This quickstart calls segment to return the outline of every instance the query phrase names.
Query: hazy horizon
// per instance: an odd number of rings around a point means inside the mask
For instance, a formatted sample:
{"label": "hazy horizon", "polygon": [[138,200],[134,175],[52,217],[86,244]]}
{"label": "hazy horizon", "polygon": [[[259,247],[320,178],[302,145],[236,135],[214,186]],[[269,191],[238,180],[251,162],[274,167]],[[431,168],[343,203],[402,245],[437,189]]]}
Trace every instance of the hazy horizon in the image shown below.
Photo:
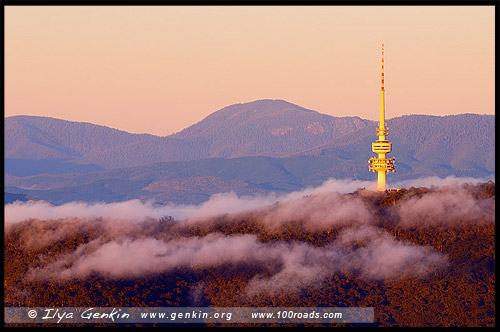
{"label": "hazy horizon", "polygon": [[280,99],[321,113],[339,117],[354,116],[377,121],[379,107],[381,44],[385,43],[386,113],[387,119],[413,114],[440,116],[465,113],[494,114],[494,6],[173,6],[5,6],[5,117],[17,115],[45,116],[72,121],[93,123],[130,132],[167,136],[198,122],[213,112],[233,104],[265,99]]}

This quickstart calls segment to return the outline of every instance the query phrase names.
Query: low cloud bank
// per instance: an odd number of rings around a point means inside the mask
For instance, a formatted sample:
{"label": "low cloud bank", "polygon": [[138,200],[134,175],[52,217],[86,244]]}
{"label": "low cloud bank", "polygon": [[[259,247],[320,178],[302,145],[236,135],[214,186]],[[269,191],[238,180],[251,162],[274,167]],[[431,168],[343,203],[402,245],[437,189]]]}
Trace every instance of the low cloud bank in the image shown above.
{"label": "low cloud bank", "polygon": [[[374,202],[381,197],[378,193],[363,189],[355,194],[341,194],[338,189],[349,187],[349,192],[366,186],[363,182],[327,181],[321,186],[279,196],[237,197],[234,193],[218,194],[199,206],[156,206],[150,202],[143,203],[138,200],[107,204],[89,204],[76,202],[55,206],[42,202],[18,202],[5,206],[5,237],[14,234],[22,250],[39,250],[82,233],[91,234],[88,242],[71,247],[55,256],[41,257],[39,265],[30,267],[26,276],[29,280],[84,278],[94,274],[109,278],[139,278],[147,275],[174,271],[178,268],[206,269],[225,265],[271,267],[272,276],[256,273],[247,286],[247,293],[274,292],[286,288],[296,288],[319,282],[333,273],[340,272],[352,273],[368,279],[379,280],[409,276],[423,276],[446,266],[448,261],[447,256],[429,247],[399,241],[382,229],[382,224],[389,222],[395,226],[406,227],[434,226],[449,227],[467,223],[494,222],[494,197],[478,198],[471,189],[460,185],[462,180],[447,178],[442,181],[447,186],[437,187],[424,193],[417,191],[400,199],[395,206],[386,206],[383,211]],[[314,246],[305,242],[276,240],[264,243],[254,234],[225,235],[217,232],[215,215],[228,214],[227,222],[253,219],[261,225],[279,232],[299,220],[306,229],[320,231],[336,228],[339,232],[335,238],[323,246]],[[178,231],[196,227],[197,223],[215,227],[203,236],[190,236],[188,232]],[[163,224],[157,220],[167,214],[177,219]]]}
{"label": "low cloud bank", "polygon": [[270,279],[257,275],[248,283],[247,291],[250,295],[262,291],[271,292],[302,287],[312,282],[319,282],[328,275],[340,271],[354,273],[364,278],[379,280],[409,276],[422,276],[447,264],[446,256],[427,247],[397,241],[388,234],[370,226],[350,228],[344,230],[335,241],[325,246],[319,247],[297,242],[262,242],[254,235],[224,235],[217,233],[209,234],[203,237],[193,237],[179,238],[165,241],[153,238],[132,239],[125,237],[105,242],[101,238],[78,246],[75,250],[44,266],[30,269],[27,275],[28,279],[60,279],[83,278],[95,273],[108,278],[135,278],[153,274],[168,272],[180,267],[203,269],[230,264],[240,264],[252,266],[252,264],[279,266],[279,270]]}
{"label": "low cloud bank", "polygon": [[495,180],[494,177],[482,178],[481,179],[470,177],[456,177],[451,175],[444,178],[441,178],[437,176],[426,177],[394,182],[392,186],[395,188],[425,187],[430,187],[457,186],[468,183],[473,184],[482,183]]}
{"label": "low cloud bank", "polygon": [[[72,202],[57,206],[41,201],[15,202],[4,206],[6,225],[33,218],[47,220],[52,219],[75,218],[94,218],[99,217],[117,219],[127,219],[140,221],[147,217],[158,218],[165,216],[172,216],[178,220],[190,219],[191,220],[202,219],[223,214],[229,214],[246,212],[269,206],[278,202],[286,205],[290,212],[280,211],[286,218],[295,213],[304,214],[305,205],[300,206],[301,199],[306,196],[326,194],[333,195],[340,200],[338,205],[331,201],[327,201],[335,206],[337,211],[326,212],[323,216],[326,220],[331,215],[357,213],[351,209],[344,209],[343,205],[353,203],[362,209],[360,201],[343,199],[339,194],[352,192],[363,187],[369,190],[374,190],[374,181],[358,181],[329,179],[320,186],[286,194],[279,195],[274,193],[264,196],[246,196],[238,197],[234,192],[215,194],[207,201],[197,206],[191,205],[178,205],[170,204],[162,206],[157,206],[152,201],[143,202],[136,200],[114,203],[94,203]],[[470,178],[456,178],[451,176],[443,179],[434,177],[411,180],[395,183],[399,187],[448,185],[457,186],[463,183],[478,183],[482,180]],[[358,211],[359,215],[355,219],[365,220],[364,211]],[[296,208],[289,202],[297,202],[300,207]],[[317,212],[321,214],[324,209],[318,206]],[[310,214],[314,208],[308,208]]]}

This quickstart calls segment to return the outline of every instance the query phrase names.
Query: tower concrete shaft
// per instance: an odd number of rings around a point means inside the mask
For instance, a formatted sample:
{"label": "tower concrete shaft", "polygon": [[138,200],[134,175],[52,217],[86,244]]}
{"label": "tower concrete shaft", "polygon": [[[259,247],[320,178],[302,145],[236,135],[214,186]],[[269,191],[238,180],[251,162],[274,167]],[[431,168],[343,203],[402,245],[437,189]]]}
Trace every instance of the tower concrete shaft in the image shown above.
{"label": "tower concrete shaft", "polygon": [[385,139],[388,134],[388,128],[385,124],[385,98],[384,75],[384,44],[382,44],[382,59],[381,82],[381,92],[380,115],[379,127],[376,129],[378,138],[372,145],[372,151],[378,155],[377,158],[370,158],[369,163],[369,169],[374,172],[378,172],[377,191],[386,191],[386,173],[389,171],[394,172],[395,168],[395,158],[386,158],[386,154],[390,153],[392,149],[392,143]]}

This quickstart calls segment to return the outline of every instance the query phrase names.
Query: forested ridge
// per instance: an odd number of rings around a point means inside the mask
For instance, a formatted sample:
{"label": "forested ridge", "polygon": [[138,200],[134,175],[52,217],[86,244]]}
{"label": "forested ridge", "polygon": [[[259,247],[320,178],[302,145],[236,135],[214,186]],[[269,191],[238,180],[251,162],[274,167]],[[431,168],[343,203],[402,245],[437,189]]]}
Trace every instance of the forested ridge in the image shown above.
{"label": "forested ridge", "polygon": [[[344,217],[335,222],[326,222],[323,215],[315,219],[299,214],[295,218],[283,217],[282,209],[291,207],[283,203],[245,213],[223,215],[201,221],[183,222],[167,216],[160,219],[148,218],[136,224],[116,228],[102,219],[28,220],[6,226],[4,249],[5,307],[162,307],[171,306],[258,307],[262,306],[285,307],[375,307],[375,326],[495,326],[495,235],[494,212],[495,186],[493,182],[474,185],[462,185],[459,189],[435,188],[410,188],[392,192],[378,193],[361,190],[338,197],[337,215],[341,207],[355,202],[371,214],[365,223],[362,216]],[[154,240],[163,243],[177,243],[210,239],[212,245],[235,239],[247,241],[250,236],[252,247],[269,251],[269,260],[252,254],[248,260],[223,256],[194,259],[188,263],[158,266],[151,272],[135,274],[104,270],[96,265],[84,273],[79,265],[86,256],[72,256],[77,251],[89,251],[89,257],[95,258],[105,245],[112,243],[149,243]],[[390,243],[395,256],[405,250],[424,254],[415,260],[415,266],[404,262],[398,265],[388,262],[386,266],[396,269],[391,273],[382,270],[378,277],[362,266],[330,268],[327,261],[317,261],[328,269],[319,269],[313,261],[310,267],[322,275],[303,280],[307,265],[301,270],[280,274],[289,267],[274,251],[301,248],[313,253],[322,253],[327,247],[361,259],[367,256],[355,254],[380,243]],[[300,206],[314,205],[320,200],[331,206],[328,196],[313,195],[300,198]],[[284,287],[275,276],[288,278],[293,287]],[[359,240],[345,241],[348,230]],[[451,199],[464,196],[462,205]],[[423,214],[424,204],[434,204]],[[418,264],[422,267],[418,272],[412,270]],[[433,255],[437,258],[431,262],[426,259]],[[329,250],[324,257],[333,257]],[[62,278],[50,277],[52,272]],[[437,200],[445,203],[435,206]],[[234,256],[241,254],[235,249]]]}
{"label": "forested ridge", "polygon": [[[319,154],[338,157],[335,167],[347,168],[371,157],[371,144],[376,137],[376,122],[355,117],[335,117],[319,113],[282,100],[258,100],[252,102],[228,106],[211,114],[199,122],[175,134],[164,137],[146,134],[133,134],[103,126],[44,117],[14,116],[5,119],[5,147],[6,173],[18,176],[23,176],[47,173],[53,174],[84,173],[127,167],[142,166],[160,162],[193,161],[211,158],[233,158],[253,156],[264,156],[279,158],[295,155]],[[389,130],[389,139],[393,144],[392,154],[396,158],[401,170],[419,176],[439,175],[428,166],[438,167],[444,175],[464,176],[464,171],[478,177],[494,173],[494,115],[459,114],[446,116],[410,115],[387,119]]]}

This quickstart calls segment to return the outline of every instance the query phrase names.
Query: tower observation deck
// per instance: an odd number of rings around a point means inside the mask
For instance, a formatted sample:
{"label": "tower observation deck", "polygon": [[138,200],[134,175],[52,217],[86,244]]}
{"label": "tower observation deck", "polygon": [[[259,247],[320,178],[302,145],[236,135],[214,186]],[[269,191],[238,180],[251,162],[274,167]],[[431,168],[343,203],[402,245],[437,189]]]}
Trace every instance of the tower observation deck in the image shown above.
{"label": "tower observation deck", "polygon": [[378,138],[372,145],[372,151],[378,155],[378,156],[369,159],[369,170],[378,173],[377,191],[386,191],[386,172],[394,172],[395,168],[395,158],[386,158],[386,154],[390,153],[392,149],[392,144],[386,138],[389,129],[385,124],[385,99],[384,76],[384,44],[382,44],[382,59],[381,82],[381,92],[380,115],[379,127],[376,129]]}

